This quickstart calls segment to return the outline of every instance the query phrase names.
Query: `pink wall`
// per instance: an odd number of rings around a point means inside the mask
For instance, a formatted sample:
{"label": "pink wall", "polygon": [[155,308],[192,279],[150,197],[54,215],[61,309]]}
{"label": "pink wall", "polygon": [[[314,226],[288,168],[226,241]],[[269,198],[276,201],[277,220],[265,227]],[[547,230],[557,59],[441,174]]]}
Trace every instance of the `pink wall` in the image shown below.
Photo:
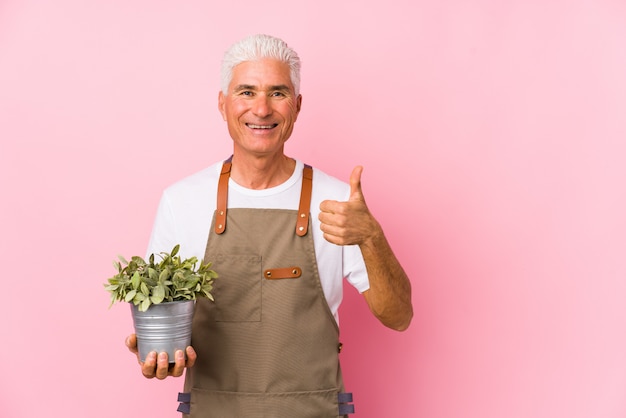
{"label": "pink wall", "polygon": [[132,326],[126,305],[107,310],[108,298],[101,285],[113,272],[111,262],[117,254],[144,253],[161,188],[229,154],[230,140],[216,108],[219,60],[230,42],[257,31],[285,37],[303,56],[303,111],[287,151],[346,180],[355,164],[364,164],[364,192],[411,278],[416,318],[407,333],[390,332],[373,321],[360,297],[348,288],[342,315],[346,382],[356,395],[357,418],[416,417],[441,418],[620,418],[626,416],[626,181],[626,5],[622,0],[570,1],[391,1],[239,2],[108,0],[59,0],[52,2],[5,0],[0,3],[0,176],[2,194],[0,238],[5,288],[0,310],[2,320],[0,416],[14,418],[52,416],[91,417],[176,417],[174,397],[183,381],[145,381],[122,343]]}

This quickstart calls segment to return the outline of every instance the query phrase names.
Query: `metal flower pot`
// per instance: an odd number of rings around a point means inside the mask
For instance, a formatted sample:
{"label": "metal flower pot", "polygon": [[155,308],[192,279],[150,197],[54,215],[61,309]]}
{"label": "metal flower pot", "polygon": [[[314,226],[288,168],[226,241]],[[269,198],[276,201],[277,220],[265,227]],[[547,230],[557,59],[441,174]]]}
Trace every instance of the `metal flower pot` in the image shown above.
{"label": "metal flower pot", "polygon": [[159,352],[167,352],[170,363],[174,363],[174,353],[178,350],[185,352],[186,347],[190,345],[191,340],[192,322],[195,304],[194,300],[184,300],[150,305],[145,312],[140,311],[134,304],[130,304],[141,361],[145,361],[146,355],[153,351]]}

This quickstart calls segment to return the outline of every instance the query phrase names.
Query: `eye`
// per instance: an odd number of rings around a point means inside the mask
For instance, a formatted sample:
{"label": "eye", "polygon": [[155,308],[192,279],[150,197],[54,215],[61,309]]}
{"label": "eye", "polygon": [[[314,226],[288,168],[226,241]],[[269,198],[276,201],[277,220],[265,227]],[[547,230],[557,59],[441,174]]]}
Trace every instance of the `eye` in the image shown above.
{"label": "eye", "polygon": [[242,90],[244,89],[240,90],[235,92],[237,96],[250,97],[254,96],[254,92],[251,90]]}
{"label": "eye", "polygon": [[272,92],[271,96],[274,97],[285,97],[285,94],[283,92],[279,91],[276,91]]}

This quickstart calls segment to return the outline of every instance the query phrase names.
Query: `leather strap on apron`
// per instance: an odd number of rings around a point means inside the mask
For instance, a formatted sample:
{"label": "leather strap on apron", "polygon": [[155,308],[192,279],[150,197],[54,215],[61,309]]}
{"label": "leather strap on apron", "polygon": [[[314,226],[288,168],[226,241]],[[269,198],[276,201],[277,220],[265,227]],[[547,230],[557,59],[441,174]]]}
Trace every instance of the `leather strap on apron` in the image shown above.
{"label": "leather strap on apron", "polygon": [[312,190],[312,177],[313,175],[311,166],[305,165],[303,171],[302,188],[298,213],[298,216],[296,224],[296,233],[298,236],[302,236],[306,235],[308,229],[310,209]]}
{"label": "leather strap on apron", "polygon": [[223,163],[222,169],[220,175],[218,182],[218,191],[215,218],[215,234],[221,234],[225,231],[227,214],[228,187],[228,183],[230,176],[230,172],[232,164],[230,159]]}
{"label": "leather strap on apron", "polygon": [[312,168],[304,168],[299,210],[231,208],[227,210],[227,190],[231,162],[225,162],[218,184],[218,203],[214,214],[204,259],[213,263],[212,267],[219,275],[213,290],[215,301],[197,300],[191,341],[198,355],[195,366],[186,371],[185,392],[179,399],[180,411],[192,417],[247,418],[332,418],[352,412],[351,397],[343,393],[343,382],[338,358],[339,330],[325,298],[319,278],[312,234],[307,233],[310,227],[310,208],[312,184]]}
{"label": "leather strap on apron", "polygon": [[[216,212],[215,233],[220,235],[225,231],[227,215],[228,183],[230,176],[230,172],[232,164],[231,157],[223,163],[218,183],[217,208]],[[302,189],[298,213],[298,218],[296,224],[296,235],[301,236],[307,235],[308,227],[312,189],[312,167],[306,164],[303,171]]]}

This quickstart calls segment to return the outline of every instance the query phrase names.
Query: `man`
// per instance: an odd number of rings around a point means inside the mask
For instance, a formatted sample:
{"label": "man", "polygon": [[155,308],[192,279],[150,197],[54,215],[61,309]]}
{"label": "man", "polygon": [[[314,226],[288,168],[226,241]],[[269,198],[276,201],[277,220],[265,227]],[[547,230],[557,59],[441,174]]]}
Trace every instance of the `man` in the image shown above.
{"label": "man", "polygon": [[[192,417],[244,417],[305,418],[336,417],[348,413],[338,357],[341,346],[338,339],[337,311],[342,297],[342,278],[346,278],[364,297],[372,313],[386,326],[400,331],[407,328],[413,315],[409,280],[392,251],[381,228],[367,208],[361,189],[361,166],[354,169],[347,185],[284,154],[284,145],[291,134],[301,108],[299,57],[283,40],[261,34],[237,42],[226,52],[222,67],[222,86],[217,103],[233,141],[233,156],[179,182],[163,193],[148,253],[159,253],[181,243],[181,256],[194,256],[211,262],[218,275],[213,293],[216,302],[197,301],[191,347],[176,353],[173,366],[168,363],[167,353],[150,353],[140,367],[147,378],[186,375],[185,393],[180,394],[180,411]],[[125,342],[132,352],[137,353],[135,334]]]}

